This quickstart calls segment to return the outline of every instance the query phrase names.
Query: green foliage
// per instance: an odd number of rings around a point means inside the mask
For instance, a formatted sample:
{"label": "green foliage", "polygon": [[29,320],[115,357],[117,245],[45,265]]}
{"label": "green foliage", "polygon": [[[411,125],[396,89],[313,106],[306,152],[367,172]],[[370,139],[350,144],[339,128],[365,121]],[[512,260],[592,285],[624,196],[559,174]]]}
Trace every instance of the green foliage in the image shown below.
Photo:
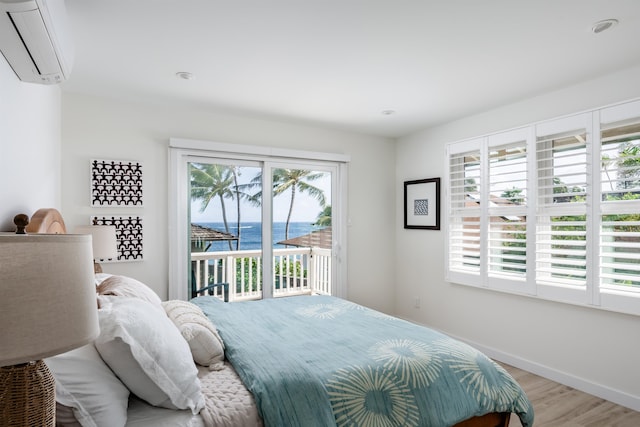
{"label": "green foliage", "polygon": [[[236,279],[235,287],[236,293],[247,292],[256,292],[262,282],[262,278],[258,273],[258,264],[255,258],[247,257],[235,259]],[[274,265],[274,270],[277,281],[279,275],[287,276],[291,278],[295,275],[298,279],[307,277],[307,270],[305,270],[299,261],[288,263],[288,269],[286,262],[281,263],[277,261]],[[209,279],[210,284],[213,283],[213,275]],[[223,268],[217,265],[210,268]],[[244,283],[241,281],[244,276]],[[229,284],[233,287],[233,282]]]}
{"label": "green foliage", "polygon": [[640,199],[640,194],[638,193],[627,192],[625,193],[608,193],[604,199],[604,201],[617,201],[621,200],[625,201],[634,200]]}
{"label": "green foliage", "polygon": [[[570,188],[565,184],[557,177],[553,177],[553,193],[557,195],[553,199],[554,203],[560,203],[581,202],[586,200],[586,191],[584,188],[576,186]],[[570,193],[581,193],[573,195]]]}
{"label": "green foliage", "polygon": [[616,185],[618,189],[636,189],[640,187],[640,145],[637,145],[631,142],[624,142],[619,149],[619,157],[617,161],[618,167],[618,178],[620,179]]}
{"label": "green foliage", "polygon": [[465,185],[464,190],[465,194],[470,194],[477,193],[478,191],[478,187],[475,178],[465,178]]}
{"label": "green foliage", "polygon": [[503,192],[500,197],[504,199],[508,200],[512,203],[518,205],[520,205],[524,203],[524,198],[522,195],[522,189],[514,187],[511,187],[513,188],[503,191]]}
{"label": "green foliage", "polygon": [[244,276],[244,292],[258,291],[258,285],[261,283],[262,279],[258,274],[258,265],[255,258],[244,257],[246,258],[235,258],[236,276],[236,292],[241,292],[243,287],[242,278]]}
{"label": "green foliage", "polygon": [[[526,225],[520,224],[519,221],[508,224],[513,221],[507,221],[508,223],[503,226],[504,232],[508,234],[512,240],[517,240],[510,242],[503,242],[502,245],[506,248],[501,251],[501,255],[518,255],[516,256],[526,255]],[[524,273],[526,269],[525,265],[527,260],[518,260],[514,259],[512,260],[506,259],[502,261],[505,263],[504,267],[505,271]]]}
{"label": "green foliage", "polygon": [[316,219],[316,222],[312,225],[324,227],[331,226],[332,222],[332,210],[331,205],[328,205],[324,207],[324,208],[318,215]]}
{"label": "green foliage", "polygon": [[280,275],[289,276],[293,277],[295,272],[295,276],[299,278],[302,277],[307,277],[307,270],[303,268],[299,261],[295,261],[288,264],[288,269],[286,262],[276,262],[274,266],[274,271],[276,276]]}
{"label": "green foliage", "polygon": [[232,189],[233,183],[233,176],[232,169],[228,166],[212,164],[190,164],[190,173],[191,195],[192,199],[201,201],[201,206],[200,211],[203,212],[214,198],[218,197],[222,199],[233,197]]}
{"label": "green foliage", "polygon": [[[586,220],[586,215],[572,215],[568,216],[557,216],[551,218],[553,224],[552,227],[552,231],[577,231],[584,232],[587,226],[583,224]],[[568,235],[569,236],[556,235],[555,240],[586,240],[586,236]],[[564,246],[559,246],[556,248],[564,248]]]}

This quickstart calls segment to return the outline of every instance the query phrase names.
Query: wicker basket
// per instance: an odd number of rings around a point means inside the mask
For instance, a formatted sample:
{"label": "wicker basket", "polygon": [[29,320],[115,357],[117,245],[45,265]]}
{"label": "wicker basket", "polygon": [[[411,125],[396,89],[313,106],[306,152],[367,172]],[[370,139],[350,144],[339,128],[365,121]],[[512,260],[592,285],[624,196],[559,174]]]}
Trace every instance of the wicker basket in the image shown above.
{"label": "wicker basket", "polygon": [[44,362],[40,360],[33,362],[10,366],[0,367],[0,426],[32,427],[36,426],[55,427],[55,385],[54,378]]}

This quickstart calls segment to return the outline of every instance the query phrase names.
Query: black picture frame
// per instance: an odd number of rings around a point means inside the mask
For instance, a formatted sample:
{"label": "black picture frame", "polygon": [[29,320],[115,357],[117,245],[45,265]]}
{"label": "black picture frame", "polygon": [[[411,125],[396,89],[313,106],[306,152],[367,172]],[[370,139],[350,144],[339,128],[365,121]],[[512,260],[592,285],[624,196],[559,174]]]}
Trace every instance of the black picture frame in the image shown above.
{"label": "black picture frame", "polygon": [[404,182],[404,229],[413,229],[440,230],[440,178],[429,178],[427,179],[413,180]]}

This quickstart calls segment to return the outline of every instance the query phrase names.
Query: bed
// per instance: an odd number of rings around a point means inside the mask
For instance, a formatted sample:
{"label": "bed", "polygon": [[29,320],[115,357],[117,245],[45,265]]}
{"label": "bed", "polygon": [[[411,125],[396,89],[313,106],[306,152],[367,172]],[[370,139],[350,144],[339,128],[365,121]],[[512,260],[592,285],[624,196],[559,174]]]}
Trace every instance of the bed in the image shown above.
{"label": "bed", "polygon": [[[187,301],[162,301],[149,287],[132,278],[105,274],[95,275],[101,334],[93,344],[45,360],[56,378],[57,426],[151,427],[174,426],[206,427],[305,426],[414,426],[508,427],[510,414],[516,413],[524,427],[533,425],[533,409],[523,390],[506,371],[475,349],[443,334],[332,296],[305,296],[227,303],[210,295]],[[67,231],[59,212],[49,209],[36,211],[27,227],[27,233]]]}

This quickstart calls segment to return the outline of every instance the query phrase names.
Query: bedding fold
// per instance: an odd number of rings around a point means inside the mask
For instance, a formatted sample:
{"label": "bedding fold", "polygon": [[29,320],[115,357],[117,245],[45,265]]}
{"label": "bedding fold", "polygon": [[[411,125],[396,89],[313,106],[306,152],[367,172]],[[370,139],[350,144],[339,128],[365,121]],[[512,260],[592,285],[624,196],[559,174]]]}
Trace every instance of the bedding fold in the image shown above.
{"label": "bedding fold", "polygon": [[224,363],[222,369],[212,371],[203,367],[198,368],[202,391],[205,398],[205,407],[201,410],[200,415],[207,427],[262,427],[263,423],[259,415],[253,396],[243,384],[236,372],[230,364]]}

